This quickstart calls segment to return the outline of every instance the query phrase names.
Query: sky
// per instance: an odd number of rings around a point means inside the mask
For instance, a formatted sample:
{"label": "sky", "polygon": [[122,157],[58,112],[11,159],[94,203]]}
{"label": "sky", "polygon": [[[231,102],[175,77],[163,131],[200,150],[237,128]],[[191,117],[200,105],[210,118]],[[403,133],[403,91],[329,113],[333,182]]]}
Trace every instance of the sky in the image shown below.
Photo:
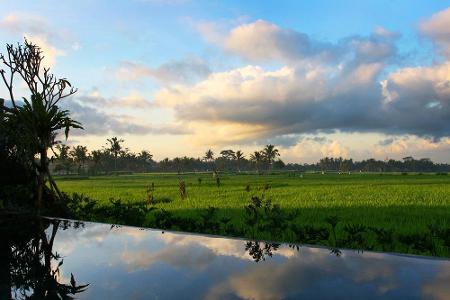
{"label": "sky", "polygon": [[[217,153],[224,149],[243,150],[246,155],[270,143],[280,148],[281,158],[287,162],[314,162],[325,156],[361,159],[399,159],[403,157],[430,158],[438,162],[450,162],[450,1],[344,1],[196,1],[192,0],[76,1],[8,1],[3,1],[0,16],[0,52],[5,53],[5,44],[21,42],[24,37],[41,46],[45,56],[44,62],[56,76],[66,78],[79,90],[62,104],[86,129],[71,132],[68,144],[86,144],[90,150],[102,148],[109,137],[120,136],[131,151],[149,150],[156,159],[187,155],[201,158],[209,147]],[[0,85],[0,98],[8,98],[4,86]],[[19,83],[18,91],[24,98],[29,96]]]}

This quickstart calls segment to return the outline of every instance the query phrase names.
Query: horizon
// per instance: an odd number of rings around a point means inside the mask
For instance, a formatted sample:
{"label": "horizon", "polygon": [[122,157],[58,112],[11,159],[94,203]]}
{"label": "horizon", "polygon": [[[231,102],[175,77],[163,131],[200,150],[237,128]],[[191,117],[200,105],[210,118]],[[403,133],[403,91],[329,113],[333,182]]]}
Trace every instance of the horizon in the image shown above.
{"label": "horizon", "polygon": [[[287,163],[314,163],[324,156],[363,159],[400,159],[404,157],[428,158],[437,163],[450,162],[450,8],[441,1],[420,2],[400,1],[369,2],[354,4],[347,0],[338,5],[323,1],[313,6],[307,3],[286,2],[260,5],[256,2],[196,2],[185,0],[138,0],[127,4],[81,1],[64,10],[58,1],[6,3],[4,12],[0,13],[0,39],[9,43],[22,42],[24,37],[41,46],[46,58],[46,63],[58,77],[65,77],[80,91],[63,104],[84,127],[85,131],[73,130],[69,138],[70,145],[84,144],[91,150],[101,148],[110,136],[122,137],[131,151],[149,150],[157,161],[166,157],[189,156],[196,157],[210,148],[217,154],[224,149],[240,149],[247,154],[268,144],[274,144],[280,149],[281,159]],[[3,84],[0,88],[0,98],[7,98]]]}

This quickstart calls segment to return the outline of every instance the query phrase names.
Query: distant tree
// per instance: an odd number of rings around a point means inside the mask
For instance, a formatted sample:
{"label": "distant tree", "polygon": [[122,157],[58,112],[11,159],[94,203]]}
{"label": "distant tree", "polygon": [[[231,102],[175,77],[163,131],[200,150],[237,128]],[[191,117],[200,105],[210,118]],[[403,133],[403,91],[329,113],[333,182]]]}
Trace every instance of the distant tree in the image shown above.
{"label": "distant tree", "polygon": [[223,158],[227,160],[234,160],[236,158],[236,154],[233,150],[229,149],[230,150],[222,150],[220,153]]}
{"label": "distant tree", "polygon": [[214,152],[210,149],[208,149],[205,154],[204,159],[207,161],[212,161],[214,158]]}
{"label": "distant tree", "polygon": [[276,169],[282,169],[286,166],[284,162],[280,159],[278,159],[273,162],[273,167]]}
{"label": "distant tree", "polygon": [[[213,163],[214,159],[214,152],[210,149],[208,149],[205,154],[204,159],[206,162],[210,164]],[[214,170],[214,165],[213,168]]]}
{"label": "distant tree", "polygon": [[240,169],[240,165],[242,160],[245,159],[244,153],[240,150],[237,150],[235,154],[235,158],[238,172],[242,171]]}
{"label": "distant tree", "polygon": [[168,171],[170,167],[170,162],[169,158],[164,158],[161,162],[160,160],[160,165],[161,165],[164,171]]}
{"label": "distant tree", "polygon": [[263,149],[262,154],[264,158],[267,162],[269,165],[269,169],[272,169],[274,160],[276,159],[276,157],[280,156],[278,148],[277,150],[274,145],[270,144],[269,144]]}
{"label": "distant tree", "polygon": [[260,165],[264,158],[262,153],[258,151],[255,151],[254,153],[250,155],[250,159],[255,165],[256,170],[259,174],[260,170]]}
{"label": "distant tree", "polygon": [[75,147],[70,151],[70,154],[74,162],[77,163],[78,168],[77,169],[79,175],[81,172],[81,170],[85,163],[88,158],[87,149],[87,148],[88,147],[79,145]]}
{"label": "distant tree", "polygon": [[92,158],[94,172],[97,173],[98,171],[101,167],[102,158],[105,156],[103,151],[99,150],[93,150],[91,153],[91,160]]}
{"label": "distant tree", "polygon": [[120,139],[116,137],[111,137],[113,138],[107,139],[107,140],[109,147],[106,149],[113,155],[114,159],[114,171],[117,171],[117,159],[122,150],[122,145],[120,144],[124,142],[124,140],[122,139]]}
{"label": "distant tree", "polygon": [[177,173],[180,174],[182,170],[181,163],[181,159],[179,157],[175,157],[177,158],[174,158],[174,162],[177,170]]}
{"label": "distant tree", "polygon": [[144,171],[148,171],[149,170],[145,167],[151,165],[153,156],[149,151],[143,150],[138,154],[137,158],[139,161],[144,167]]}
{"label": "distant tree", "polygon": [[71,166],[71,160],[69,154],[70,147],[63,143],[56,145],[56,150],[57,148],[58,152],[56,155],[58,169],[64,170],[66,174],[68,174],[70,170]]}
{"label": "distant tree", "polygon": [[138,158],[140,159],[148,162],[152,160],[153,156],[149,151],[143,150],[139,153],[139,154]]}
{"label": "distant tree", "polygon": [[[4,68],[0,68],[0,75],[8,91],[12,107],[9,118],[15,125],[21,139],[17,146],[26,149],[32,156],[25,158],[29,160],[37,175],[36,205],[38,208],[42,207],[43,196],[45,191],[55,195],[47,187],[47,181],[52,189],[58,196],[63,197],[49,171],[49,160],[47,154],[49,149],[58,144],[57,135],[63,130],[67,140],[70,128],[82,128],[80,123],[71,119],[69,111],[60,109],[59,104],[61,100],[74,94],[77,90],[71,87],[70,83],[66,78],[59,79],[50,73],[50,69],[43,66],[43,54],[41,48],[25,39],[24,44],[6,44],[7,55],[0,54],[0,62]],[[16,79],[21,80],[28,89],[29,97],[22,97],[24,104],[20,104],[16,101],[15,88]],[[39,161],[35,162],[34,155],[39,155]]]}

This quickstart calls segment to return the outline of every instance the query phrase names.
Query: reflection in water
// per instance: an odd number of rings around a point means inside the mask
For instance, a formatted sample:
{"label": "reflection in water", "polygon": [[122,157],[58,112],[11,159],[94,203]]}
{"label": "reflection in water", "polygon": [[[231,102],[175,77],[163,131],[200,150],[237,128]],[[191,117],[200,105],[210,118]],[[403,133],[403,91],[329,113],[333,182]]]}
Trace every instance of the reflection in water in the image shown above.
{"label": "reflection in water", "polygon": [[53,250],[53,246],[59,228],[66,229],[72,225],[75,229],[83,225],[80,223],[72,223],[67,221],[39,219],[31,217],[26,218],[15,216],[2,218],[0,233],[1,238],[0,255],[0,265],[2,271],[0,277],[0,299],[8,299],[12,296],[15,299],[69,299],[69,295],[74,295],[82,292],[87,288],[88,284],[84,285],[77,284],[74,275],[70,273],[70,282],[66,283],[62,283],[60,270],[63,264],[63,260],[59,253]]}
{"label": "reflection in water", "polygon": [[256,263],[262,260],[265,261],[266,256],[272,257],[274,251],[278,250],[280,244],[273,243],[269,243],[256,241],[248,241],[245,245],[245,249],[253,259]]}
{"label": "reflection in water", "polygon": [[[1,269],[2,297],[13,292],[13,297],[20,298],[33,294],[39,297],[46,295],[71,295],[83,299],[181,299],[294,299],[298,298],[313,299],[445,299],[449,292],[450,261],[367,252],[361,253],[345,250],[318,248],[253,241],[247,241],[156,231],[91,223],[84,224],[62,221],[36,220],[11,231],[2,229],[2,247],[1,263],[10,267]],[[84,284],[77,283],[71,273],[75,274]]]}

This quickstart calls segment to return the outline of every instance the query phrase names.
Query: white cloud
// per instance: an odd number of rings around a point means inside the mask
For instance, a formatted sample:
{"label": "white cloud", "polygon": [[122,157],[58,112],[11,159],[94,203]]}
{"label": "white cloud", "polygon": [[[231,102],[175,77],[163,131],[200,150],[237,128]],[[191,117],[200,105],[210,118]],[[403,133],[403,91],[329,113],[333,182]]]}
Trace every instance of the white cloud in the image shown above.
{"label": "white cloud", "polygon": [[207,22],[198,22],[194,25],[206,41],[217,44],[227,52],[235,54],[251,62],[269,62],[274,61],[292,63],[306,62],[335,63],[339,61],[345,61],[352,60],[356,63],[382,61],[396,56],[395,40],[400,36],[381,27],[377,27],[372,34],[366,37],[356,35],[344,38],[336,43],[332,43],[315,39],[305,33],[290,29],[282,28],[277,25],[264,20],[257,20],[250,23],[242,23],[227,30],[230,24]]}
{"label": "white cloud", "polygon": [[[64,108],[70,110],[73,118],[81,123],[85,131],[75,130],[73,135],[95,135],[102,136],[110,134],[167,135],[184,135],[190,133],[189,128],[176,123],[149,122],[150,120],[143,120],[134,116],[135,112],[144,108],[151,108],[154,106],[138,93],[132,93],[123,97],[109,99],[102,96],[98,90],[93,90],[90,94],[85,94],[77,95],[63,103]],[[127,115],[126,109],[130,110]]]}
{"label": "white cloud", "polygon": [[441,52],[448,58],[450,58],[450,7],[434,14],[429,18],[421,22],[420,27],[421,32],[432,39],[440,49]]}
{"label": "white cloud", "polygon": [[64,50],[59,49],[55,47],[50,44],[45,36],[33,35],[24,34],[24,37],[29,41],[39,46],[43,52],[43,54],[44,58],[42,62],[45,67],[54,67],[56,63],[56,59],[60,56],[65,56],[66,54]]}
{"label": "white cloud", "polygon": [[252,23],[244,24],[233,28],[225,38],[224,43],[225,50],[236,53],[250,60],[257,61],[261,61],[277,59],[286,60],[294,60],[314,56],[326,55],[326,45],[311,40],[308,35],[290,30],[282,29],[276,25],[263,20],[258,20]]}
{"label": "white cloud", "polygon": [[434,278],[428,282],[424,284],[422,288],[423,296],[427,298],[439,300],[443,300],[448,299],[450,292],[450,284],[449,286],[450,278],[450,266],[447,264],[443,264],[438,270],[438,271]]}
{"label": "white cloud", "polygon": [[[447,62],[427,67],[402,68],[390,72],[392,64],[398,60],[396,42],[400,35],[378,26],[370,36],[350,36],[334,44],[318,41],[301,32],[283,28],[263,20],[259,20],[252,23],[241,24],[226,32],[216,32],[214,25],[211,29],[215,34],[214,40],[226,50],[251,61],[286,63],[276,70],[258,65],[249,65],[219,72],[213,72],[206,78],[194,84],[179,84],[160,89],[155,95],[155,103],[174,111],[175,119],[188,124],[195,132],[191,140],[200,144],[237,144],[251,140],[278,139],[284,136],[323,132],[378,133],[388,135],[402,135],[406,134],[437,139],[450,135],[450,66]],[[333,155],[349,156],[348,148],[337,143],[321,147],[319,151]]]}
{"label": "white cloud", "polygon": [[27,38],[30,41],[38,45],[42,50],[45,58],[44,58],[43,62],[46,67],[54,67],[57,57],[66,55],[66,50],[63,49],[70,47],[60,47],[56,44],[65,44],[71,42],[73,50],[81,48],[78,42],[74,41],[70,34],[62,30],[55,30],[45,18],[27,13],[11,13],[4,16],[0,21],[0,30],[12,36],[17,40],[13,42],[21,42],[23,38]]}
{"label": "white cloud", "polygon": [[322,156],[327,157],[339,157],[348,158],[349,156],[349,148],[342,145],[342,144],[335,140],[328,144],[321,147],[321,150]]}

